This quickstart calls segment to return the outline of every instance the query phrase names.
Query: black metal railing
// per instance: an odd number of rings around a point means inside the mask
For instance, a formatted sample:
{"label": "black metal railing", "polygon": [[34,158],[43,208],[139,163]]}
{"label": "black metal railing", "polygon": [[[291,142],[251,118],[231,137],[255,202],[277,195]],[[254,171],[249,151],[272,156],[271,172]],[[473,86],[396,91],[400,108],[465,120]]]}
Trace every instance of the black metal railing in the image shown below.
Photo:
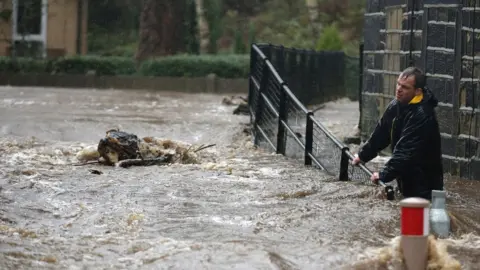
{"label": "black metal railing", "polygon": [[[253,44],[251,50],[251,55],[248,102],[251,120],[253,124],[253,132],[255,144],[261,147],[272,149],[278,153],[300,160],[306,165],[311,165],[323,170],[343,181],[349,180],[368,181],[372,173],[366,166],[352,166],[349,161],[353,159],[353,155],[345,144],[340,141],[314,117],[313,112],[308,110],[293,93],[288,85],[282,78],[259,45]],[[336,81],[336,76],[331,78]]]}
{"label": "black metal railing", "polygon": [[[338,51],[319,51],[291,48],[269,44],[255,44],[269,60],[276,70],[279,76],[289,85],[292,92],[302,104],[307,105],[319,104],[347,96],[353,99],[357,99],[357,92],[358,86],[356,85],[358,76],[358,58],[346,56],[344,52]],[[352,73],[354,73],[354,80],[347,77]],[[347,67],[349,72],[345,72]]]}

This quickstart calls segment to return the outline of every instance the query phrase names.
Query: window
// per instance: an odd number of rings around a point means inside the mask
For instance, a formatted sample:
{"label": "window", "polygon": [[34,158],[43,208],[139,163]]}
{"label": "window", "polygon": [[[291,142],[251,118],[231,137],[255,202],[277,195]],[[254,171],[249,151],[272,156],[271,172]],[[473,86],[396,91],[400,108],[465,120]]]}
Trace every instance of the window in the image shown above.
{"label": "window", "polygon": [[15,55],[18,57],[24,57],[41,58],[43,57],[43,53],[44,49],[43,42],[37,41],[28,41],[16,40],[15,43]]}
{"label": "window", "polygon": [[42,0],[19,0],[17,8],[17,34],[22,35],[41,35],[42,13]]}
{"label": "window", "polygon": [[18,55],[37,57],[46,57],[46,44],[47,38],[46,33],[47,27],[47,4],[48,0],[12,0],[13,5],[12,16],[12,26],[13,52]]}

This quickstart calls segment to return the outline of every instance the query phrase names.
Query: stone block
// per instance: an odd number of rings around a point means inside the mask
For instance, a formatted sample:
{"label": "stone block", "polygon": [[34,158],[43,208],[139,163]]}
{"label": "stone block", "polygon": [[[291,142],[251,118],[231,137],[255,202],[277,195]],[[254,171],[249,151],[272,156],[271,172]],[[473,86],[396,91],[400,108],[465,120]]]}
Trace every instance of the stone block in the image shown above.
{"label": "stone block", "polygon": [[453,113],[453,109],[452,107],[444,106],[438,106],[436,110],[438,120],[440,129],[440,132],[450,134],[454,134],[456,123],[456,121],[452,121]]}
{"label": "stone block", "polygon": [[385,15],[378,15],[374,16],[366,16],[365,19],[364,30],[365,28],[364,35],[364,50],[383,50],[384,46],[380,43],[386,41],[382,38],[380,34],[380,29],[385,29]]}
{"label": "stone block", "polygon": [[442,136],[441,138],[442,152],[444,154],[452,156],[455,156],[456,152],[455,146],[455,142],[453,138],[451,137]]}

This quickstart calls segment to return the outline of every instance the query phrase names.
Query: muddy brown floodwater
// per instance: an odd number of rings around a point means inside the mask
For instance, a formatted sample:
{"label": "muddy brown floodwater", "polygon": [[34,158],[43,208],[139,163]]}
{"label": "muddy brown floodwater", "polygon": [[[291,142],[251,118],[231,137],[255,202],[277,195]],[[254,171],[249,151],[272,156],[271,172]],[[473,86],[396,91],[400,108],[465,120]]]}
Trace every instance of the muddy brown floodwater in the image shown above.
{"label": "muddy brown floodwater", "polygon": [[[362,266],[373,270],[382,260],[376,256],[379,249],[392,246],[399,235],[399,201],[385,201],[376,187],[364,184],[338,182],[318,170],[304,167],[298,162],[252,147],[251,138],[242,132],[249,117],[232,115],[234,107],[221,104],[222,96],[216,95],[137,91],[1,87],[0,95],[0,269],[349,269],[366,258],[373,258]],[[152,136],[173,139],[195,144],[216,143],[215,147],[203,150],[199,164],[178,164],[167,166],[116,168],[97,165],[75,166],[77,152],[87,146],[96,145],[108,129],[117,128],[143,136]],[[448,246],[448,252],[467,269],[480,269],[479,182],[451,180],[447,183],[449,209],[455,217],[452,237],[438,242]],[[348,116],[338,114],[322,119],[330,110],[328,106],[317,115],[336,134],[335,125],[344,116],[346,121],[355,122],[357,111],[353,108]],[[355,107],[353,102],[345,102],[332,108]],[[90,173],[91,168],[104,172],[100,175]]]}

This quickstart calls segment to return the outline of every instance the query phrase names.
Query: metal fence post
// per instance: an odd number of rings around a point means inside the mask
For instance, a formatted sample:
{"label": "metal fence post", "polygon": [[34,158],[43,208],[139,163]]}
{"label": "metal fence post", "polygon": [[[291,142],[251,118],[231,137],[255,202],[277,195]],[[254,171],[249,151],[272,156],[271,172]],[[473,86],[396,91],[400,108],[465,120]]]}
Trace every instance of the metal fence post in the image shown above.
{"label": "metal fence post", "polygon": [[345,53],[344,52],[340,52],[338,53],[332,54],[332,58],[338,58],[339,68],[338,66],[339,72],[336,74],[339,74],[337,84],[336,90],[337,94],[336,93],[336,98],[340,98],[348,96],[347,95],[347,90],[345,86],[346,76],[346,62],[347,57]]}
{"label": "metal fence post", "polygon": [[309,93],[311,98],[314,99],[318,94],[318,81],[316,72],[317,70],[315,66],[316,54],[315,50],[310,50],[309,52],[308,63],[309,83],[309,89],[308,93]]}
{"label": "metal fence post", "polygon": [[269,73],[269,69],[266,63],[267,59],[263,59],[262,61],[264,62],[264,66],[262,70],[262,75],[256,103],[255,117],[254,128],[254,144],[257,145],[259,140],[258,131],[259,120],[263,112],[263,96],[262,94],[267,86]]}
{"label": "metal fence post", "polygon": [[358,91],[359,111],[359,116],[358,129],[361,130],[362,122],[363,110],[362,106],[362,101],[363,81],[363,57],[364,47],[364,43],[361,43],[359,47],[359,76],[358,81],[359,79]]}
{"label": "metal fence post", "polygon": [[274,66],[278,73],[280,77],[284,80],[285,72],[285,56],[284,47],[282,44],[281,46],[276,49],[278,50],[275,50],[276,60]]}
{"label": "metal fence post", "polygon": [[299,67],[301,72],[299,78],[300,82],[300,88],[298,89],[297,90],[295,94],[300,101],[302,103],[305,105],[309,105],[307,101],[309,100],[309,96],[308,94],[310,89],[307,89],[308,76],[307,55],[308,52],[305,50],[298,50],[300,57]]}
{"label": "metal fence post", "polygon": [[315,58],[316,65],[317,69],[316,73],[317,79],[318,99],[317,103],[323,103],[328,101],[326,96],[325,85],[324,74],[324,70],[325,66],[324,63],[326,63],[325,58],[325,52],[321,51],[322,52],[318,52]]}
{"label": "metal fence post", "polygon": [[305,165],[312,165],[312,159],[309,154],[312,154],[313,142],[313,122],[312,118],[313,116],[313,112],[309,111],[306,115],[306,119],[305,146]]}
{"label": "metal fence post", "polygon": [[256,54],[254,47],[257,45],[253,44],[251,45],[250,54],[250,61],[249,80],[248,100],[249,113],[250,119],[250,124],[254,123],[253,122],[253,114],[254,112],[252,107],[252,103],[254,96],[254,85],[252,77],[253,75],[253,71],[255,67],[257,59]]}
{"label": "metal fence post", "polygon": [[272,48],[273,48],[272,44],[269,43],[264,49],[263,52],[267,59],[270,59],[272,55]]}
{"label": "metal fence post", "polygon": [[279,106],[278,130],[277,135],[277,154],[280,154],[285,155],[286,153],[285,126],[284,128],[283,122],[287,123],[287,96],[284,88],[285,84],[286,83],[282,83],[281,86]]}
{"label": "metal fence post", "polygon": [[291,49],[286,50],[287,59],[285,67],[285,72],[286,78],[283,79],[289,86],[290,89],[297,97],[296,90],[298,90],[299,81],[298,77],[299,71],[298,73],[297,55],[296,51],[294,49],[290,48]]}
{"label": "metal fence post", "polygon": [[348,181],[348,174],[349,158],[347,152],[350,149],[347,147],[345,147],[341,149],[341,156],[340,165],[339,180],[342,181]]}

